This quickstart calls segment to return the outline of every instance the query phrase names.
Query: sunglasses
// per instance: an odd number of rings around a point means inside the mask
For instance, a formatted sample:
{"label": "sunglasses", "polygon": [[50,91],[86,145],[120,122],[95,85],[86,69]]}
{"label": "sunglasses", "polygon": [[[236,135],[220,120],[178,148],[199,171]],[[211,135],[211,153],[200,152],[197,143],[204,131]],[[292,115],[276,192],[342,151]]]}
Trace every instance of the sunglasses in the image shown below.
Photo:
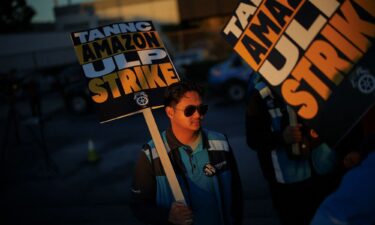
{"label": "sunglasses", "polygon": [[187,117],[189,117],[193,115],[197,110],[198,112],[201,116],[202,116],[206,114],[208,110],[208,105],[204,105],[202,104],[197,106],[193,105],[189,105],[182,111],[184,111],[184,115]]}

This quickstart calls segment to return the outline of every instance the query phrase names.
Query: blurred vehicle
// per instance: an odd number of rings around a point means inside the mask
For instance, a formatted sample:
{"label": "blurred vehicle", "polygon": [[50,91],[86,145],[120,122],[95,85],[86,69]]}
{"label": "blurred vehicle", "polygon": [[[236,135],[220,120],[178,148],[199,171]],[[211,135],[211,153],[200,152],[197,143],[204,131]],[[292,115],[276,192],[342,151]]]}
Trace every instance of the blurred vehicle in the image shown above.
{"label": "blurred vehicle", "polygon": [[93,105],[87,85],[87,82],[83,73],[82,69],[79,65],[75,65],[66,68],[61,71],[57,76],[57,85],[56,83],[57,88],[63,96],[65,105],[68,111],[72,113],[77,115],[81,115],[87,113],[91,111],[93,107]]}
{"label": "blurred vehicle", "polygon": [[248,83],[250,76],[254,71],[249,67],[247,63],[243,61],[241,57],[236,54],[231,54],[229,58],[221,63],[215,65],[210,69],[208,82],[209,82],[210,87],[219,92],[225,94],[228,99],[232,101],[242,101],[246,96]]}
{"label": "blurred vehicle", "polygon": [[190,65],[194,63],[200,62],[206,60],[208,54],[206,50],[202,48],[193,48],[182,52],[177,53],[173,58],[173,60],[172,60],[175,67],[178,72],[184,74],[185,70],[185,67]]}

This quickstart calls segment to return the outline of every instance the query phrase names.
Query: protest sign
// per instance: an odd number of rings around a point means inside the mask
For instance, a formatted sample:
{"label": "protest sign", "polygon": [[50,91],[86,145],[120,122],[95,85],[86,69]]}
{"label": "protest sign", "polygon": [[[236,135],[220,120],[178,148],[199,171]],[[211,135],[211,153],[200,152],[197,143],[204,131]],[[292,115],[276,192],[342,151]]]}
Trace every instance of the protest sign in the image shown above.
{"label": "protest sign", "polygon": [[363,0],[263,0],[251,0],[240,2],[233,15],[221,33],[237,53],[257,72],[265,79],[273,90],[282,97],[284,101],[292,107],[307,125],[317,130],[327,143],[334,146],[375,102],[375,89],[374,62],[374,51],[372,45],[375,34],[375,1]]}
{"label": "protest sign", "polygon": [[110,121],[140,112],[145,106],[155,108],[163,106],[162,97],[165,87],[180,80],[163,44],[151,21],[138,21],[136,22],[117,23],[86,30],[71,33],[71,37],[73,41],[76,54],[85,75],[88,81],[88,88],[91,94],[92,99],[99,110],[101,123]]}
{"label": "protest sign", "polygon": [[70,33],[71,35],[78,60],[88,81],[88,87],[92,98],[99,110],[100,115],[100,119],[102,123],[111,121],[138,113],[142,113],[144,116],[153,140],[172,192],[176,201],[185,202],[183,194],[170,161],[164,144],[153,116],[151,109],[158,108],[163,106],[163,95],[166,87],[174,83],[180,81],[178,75],[160,38],[151,21],[137,21],[133,22],[116,23],[87,30]]}

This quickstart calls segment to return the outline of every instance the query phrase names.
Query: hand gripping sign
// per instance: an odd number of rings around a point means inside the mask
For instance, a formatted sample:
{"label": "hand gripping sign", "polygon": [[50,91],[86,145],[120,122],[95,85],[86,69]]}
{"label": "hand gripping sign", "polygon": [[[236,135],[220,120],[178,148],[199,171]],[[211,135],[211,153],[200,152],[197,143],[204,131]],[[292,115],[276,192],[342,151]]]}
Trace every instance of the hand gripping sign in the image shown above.
{"label": "hand gripping sign", "polygon": [[179,81],[178,75],[158,34],[151,21],[136,21],[134,22],[116,23],[87,30],[79,31],[71,33],[71,37],[73,41],[76,54],[78,58],[79,62],[88,81],[88,88],[91,94],[91,97],[98,109],[101,123],[104,123],[128,116],[139,113],[143,113],[150,132],[174,196],[175,200],[185,202],[181,189],[179,185],[157,126],[152,113],[151,109],[159,108],[163,106],[163,94],[167,86]]}
{"label": "hand gripping sign", "polygon": [[307,125],[315,129],[324,140],[333,147],[375,102],[375,87],[374,64],[374,49],[372,45],[375,35],[375,1],[371,0],[249,0],[240,2],[235,12],[221,33],[237,53],[257,72],[265,79],[273,90],[282,97],[285,102],[291,106]]}

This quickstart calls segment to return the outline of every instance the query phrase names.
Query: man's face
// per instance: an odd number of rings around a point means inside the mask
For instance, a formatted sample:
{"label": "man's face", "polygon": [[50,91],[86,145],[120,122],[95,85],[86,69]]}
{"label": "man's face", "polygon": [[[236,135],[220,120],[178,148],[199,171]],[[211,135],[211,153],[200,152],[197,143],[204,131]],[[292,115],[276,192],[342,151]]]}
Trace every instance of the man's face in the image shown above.
{"label": "man's face", "polygon": [[190,116],[186,116],[185,109],[188,107],[195,106],[199,106],[202,104],[202,100],[198,93],[194,91],[188,91],[190,92],[186,92],[184,96],[180,99],[179,103],[172,107],[171,106],[166,108],[166,110],[167,114],[170,119],[172,126],[173,127],[178,129],[179,130],[190,131],[194,132],[199,130],[201,126],[201,120],[203,119],[203,115],[199,114],[198,110],[195,110],[193,114]]}

